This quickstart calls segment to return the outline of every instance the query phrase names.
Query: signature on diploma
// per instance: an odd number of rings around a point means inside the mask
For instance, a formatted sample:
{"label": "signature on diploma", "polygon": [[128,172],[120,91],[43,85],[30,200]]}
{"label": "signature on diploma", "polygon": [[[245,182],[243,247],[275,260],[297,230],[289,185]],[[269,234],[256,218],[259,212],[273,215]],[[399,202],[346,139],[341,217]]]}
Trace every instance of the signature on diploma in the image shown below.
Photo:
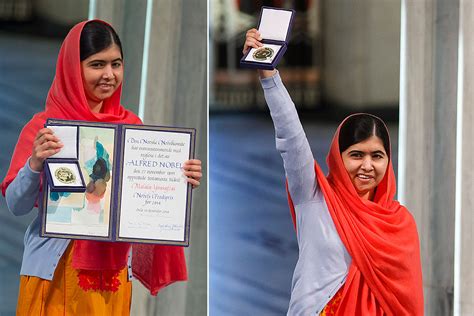
{"label": "signature on diploma", "polygon": [[157,223],[143,222],[139,222],[131,220],[129,220],[128,223],[128,228],[131,229],[136,229],[151,230],[160,232],[181,231],[183,230],[184,225],[180,224],[165,224]]}
{"label": "signature on diploma", "polygon": [[160,232],[167,231],[180,231],[183,229],[183,225],[179,224],[160,224],[159,223],[158,228]]}

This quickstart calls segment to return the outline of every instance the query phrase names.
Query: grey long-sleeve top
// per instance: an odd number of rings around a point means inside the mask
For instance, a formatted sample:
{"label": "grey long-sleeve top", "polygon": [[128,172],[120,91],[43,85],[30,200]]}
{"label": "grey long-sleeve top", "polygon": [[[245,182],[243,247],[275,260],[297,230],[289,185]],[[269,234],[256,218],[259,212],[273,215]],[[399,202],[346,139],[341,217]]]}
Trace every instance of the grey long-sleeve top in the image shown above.
{"label": "grey long-sleeve top", "polygon": [[289,304],[288,315],[318,315],[325,306],[337,292],[345,282],[351,262],[351,258],[340,238],[331,217],[322,192],[317,182],[314,167],[314,159],[295,107],[277,72],[273,77],[260,79],[275,128],[276,138],[276,147],[282,156],[289,189],[295,209],[299,255],[292,279],[291,299]]}
{"label": "grey long-sleeve top", "polygon": [[[40,219],[38,215],[29,226],[25,234],[24,243],[24,250],[22,264],[20,272],[21,275],[35,276],[47,280],[52,280],[59,260],[70,243],[70,239],[48,238],[43,238],[39,236],[40,226]],[[31,169],[27,160],[26,164],[18,173],[16,177],[7,188],[5,197],[10,212],[15,215],[24,215],[30,212],[34,206],[38,196],[40,181],[40,172],[36,172]],[[131,266],[131,251],[128,257],[128,279],[132,279]]]}

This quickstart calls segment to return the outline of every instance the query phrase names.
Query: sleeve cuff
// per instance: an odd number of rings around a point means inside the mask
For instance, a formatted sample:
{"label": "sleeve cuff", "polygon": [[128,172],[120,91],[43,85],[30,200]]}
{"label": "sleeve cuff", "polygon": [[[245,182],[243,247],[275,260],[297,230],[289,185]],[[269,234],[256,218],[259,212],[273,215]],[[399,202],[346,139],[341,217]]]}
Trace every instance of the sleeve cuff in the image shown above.
{"label": "sleeve cuff", "polygon": [[31,170],[30,163],[31,156],[30,156],[27,161],[25,165],[25,170],[26,170],[28,175],[32,177],[33,177],[40,174],[41,173],[40,171],[36,171],[32,169]]}
{"label": "sleeve cuff", "polygon": [[281,83],[281,78],[280,78],[278,70],[277,71],[272,77],[264,78],[262,78],[260,79],[263,89],[269,89],[274,87]]}

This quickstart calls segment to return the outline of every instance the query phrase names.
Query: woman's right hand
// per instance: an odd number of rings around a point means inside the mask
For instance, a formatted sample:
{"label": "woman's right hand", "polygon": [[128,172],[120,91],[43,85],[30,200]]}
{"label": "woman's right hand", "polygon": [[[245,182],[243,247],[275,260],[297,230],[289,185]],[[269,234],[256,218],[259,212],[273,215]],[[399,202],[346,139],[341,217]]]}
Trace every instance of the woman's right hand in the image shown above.
{"label": "woman's right hand", "polygon": [[[251,48],[259,49],[257,48],[264,46],[260,41],[262,40],[262,37],[260,33],[257,29],[253,28],[249,30],[248,30],[246,34],[246,40],[244,44],[243,51],[244,56]],[[270,70],[265,70],[259,69],[258,71],[259,73],[261,78],[264,78],[271,77],[276,73],[276,69]]]}
{"label": "woman's right hand", "polygon": [[32,155],[30,159],[30,166],[32,170],[39,172],[43,170],[43,164],[44,160],[60,151],[63,146],[59,139],[54,134],[52,130],[47,128],[42,128],[37,134],[34,141],[33,146],[33,150]]}
{"label": "woman's right hand", "polygon": [[244,44],[243,52],[244,56],[251,48],[255,48],[256,49],[263,46],[264,45],[260,42],[262,39],[261,35],[257,29],[253,28],[249,30],[248,30],[246,34],[246,40]]}

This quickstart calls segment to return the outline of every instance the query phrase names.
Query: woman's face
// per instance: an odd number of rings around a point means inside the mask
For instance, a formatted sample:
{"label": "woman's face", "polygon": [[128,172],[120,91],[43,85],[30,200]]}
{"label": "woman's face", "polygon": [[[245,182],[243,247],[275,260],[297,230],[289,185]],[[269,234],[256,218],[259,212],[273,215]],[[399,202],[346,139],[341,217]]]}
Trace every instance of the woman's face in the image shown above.
{"label": "woman's face", "polygon": [[371,136],[371,137],[361,142],[354,144],[341,153],[342,160],[352,182],[357,192],[361,198],[372,200],[376,188],[383,178],[387,169],[389,158],[386,152],[381,139],[376,136]]}
{"label": "woman's face", "polygon": [[102,101],[110,97],[122,83],[123,77],[123,63],[121,53],[119,48],[115,43],[109,47],[97,53],[90,56],[81,62],[83,85],[90,109],[95,112],[99,112],[102,105]]}

